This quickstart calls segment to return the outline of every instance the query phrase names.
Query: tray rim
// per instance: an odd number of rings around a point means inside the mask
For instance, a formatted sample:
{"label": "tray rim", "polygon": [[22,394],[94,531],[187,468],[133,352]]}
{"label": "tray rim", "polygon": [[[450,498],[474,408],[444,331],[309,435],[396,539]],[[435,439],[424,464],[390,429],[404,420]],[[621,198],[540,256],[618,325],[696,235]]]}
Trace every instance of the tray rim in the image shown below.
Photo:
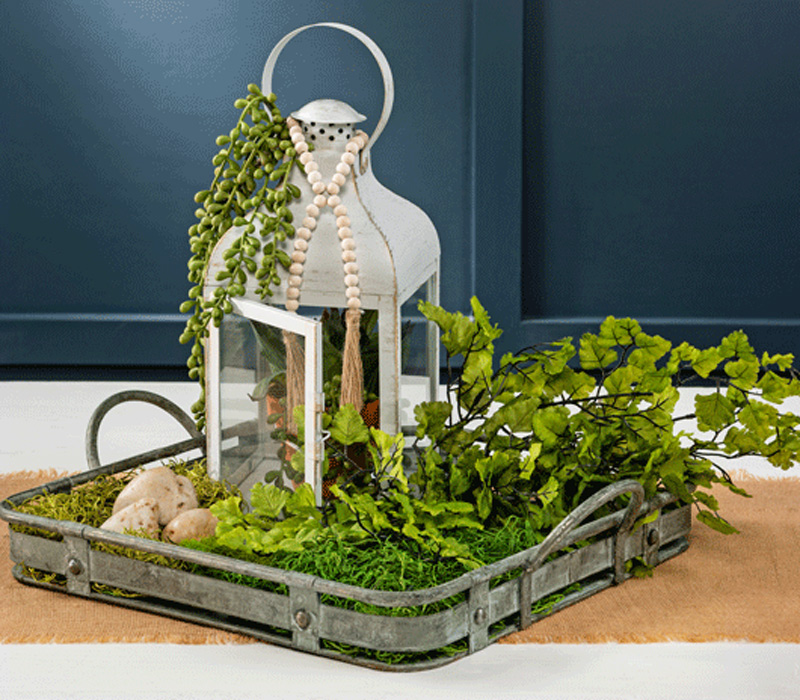
{"label": "tray rim", "polygon": [[[628,559],[645,554],[648,562],[657,565],[688,548],[686,537],[691,528],[690,514],[684,529],[667,542],[648,542],[669,516],[683,518],[690,506],[680,506],[641,527],[641,536],[631,537],[630,528],[638,517],[677,503],[678,499],[670,494],[662,493],[643,503],[641,486],[633,480],[612,483],[582,503],[557,525],[544,542],[433,587],[408,591],[385,591],[359,587],[301,573],[248,562],[223,555],[197,551],[176,545],[112,532],[71,521],[61,521],[19,512],[13,507],[37,495],[69,491],[102,475],[133,469],[163,458],[165,450],[174,451],[169,457],[188,450],[185,441],[147,454],[123,460],[58,479],[13,495],[0,502],[0,518],[12,525],[20,525],[53,532],[62,536],[64,568],[67,578],[67,588],[46,584],[25,576],[15,567],[15,577],[21,582],[125,606],[170,615],[162,604],[132,604],[128,600],[91,591],[89,571],[70,574],[67,563],[84,556],[88,566],[90,542],[104,543],[156,554],[198,565],[251,576],[287,586],[291,593],[286,596],[291,608],[308,607],[315,622],[309,628],[289,623],[290,638],[283,639],[228,625],[229,630],[301,650],[383,670],[419,670],[443,665],[485,647],[505,635],[525,628],[542,617],[520,612],[529,602],[531,581],[536,572],[547,570],[550,562],[562,559],[563,554],[545,562],[549,553],[543,551],[557,528],[563,530],[555,552],[580,541],[603,535],[597,542],[612,541],[612,571],[600,587],[589,594],[569,596],[549,610],[549,614],[630,577],[620,568]],[[351,599],[385,608],[426,605],[457,594],[465,594],[466,628],[469,647],[463,654],[398,665],[358,658],[323,648],[315,633],[321,609],[339,609],[319,603],[319,597],[326,594]],[[519,622],[497,633],[490,633],[487,611],[489,604],[489,584],[492,579],[514,569],[522,569],[520,574],[495,588],[518,586]],[[581,522],[598,507],[619,495],[628,492],[633,495],[628,507],[587,523]],[[222,623],[184,615],[177,611],[175,617],[223,628]],[[22,535],[11,528],[13,558],[15,536]],[[404,619],[391,616],[371,615],[386,620]],[[343,610],[357,616],[370,614]],[[432,616],[428,614],[417,616],[421,621]],[[662,556],[658,551],[663,544],[666,548]],[[47,538],[25,535],[42,541]],[[132,563],[137,560],[115,557]],[[213,581],[212,577],[191,574]],[[158,591],[149,594],[157,599]]]}

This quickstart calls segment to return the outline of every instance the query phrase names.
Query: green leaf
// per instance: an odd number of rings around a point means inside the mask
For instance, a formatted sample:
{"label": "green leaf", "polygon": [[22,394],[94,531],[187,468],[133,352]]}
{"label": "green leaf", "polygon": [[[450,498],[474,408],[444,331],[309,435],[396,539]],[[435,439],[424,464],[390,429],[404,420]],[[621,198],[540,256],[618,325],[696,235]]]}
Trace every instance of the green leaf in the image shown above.
{"label": "green leaf", "polygon": [[635,341],[638,348],[632,354],[640,352],[648,357],[654,362],[663,357],[666,353],[670,351],[672,345],[671,342],[658,335],[651,336],[643,332],[636,334]]}
{"label": "green leaf", "polygon": [[398,453],[401,455],[404,447],[404,437],[401,432],[396,435],[392,435],[374,427],[370,427],[368,430],[379,453],[383,456],[389,458],[396,457]]}
{"label": "green leaf", "polygon": [[554,350],[539,350],[531,353],[527,353],[524,359],[538,363],[546,374],[552,376],[558,375],[564,371],[570,359],[575,356],[576,352],[575,348],[572,344],[570,337],[549,343]]}
{"label": "green leaf", "polygon": [[439,539],[439,555],[442,557],[448,557],[455,558],[468,569],[474,569],[479,567],[484,563],[475,559],[470,551],[468,546],[451,537]]}
{"label": "green leaf", "polygon": [[271,519],[278,519],[284,507],[290,499],[289,492],[272,484],[256,483],[251,489],[251,505],[256,513]]}
{"label": "green leaf", "polygon": [[216,543],[224,547],[234,550],[241,550],[252,551],[252,546],[247,545],[248,540],[247,531],[244,527],[238,526],[221,532],[219,523],[217,527]]}
{"label": "green leaf", "polygon": [[698,352],[695,358],[692,362],[692,367],[697,374],[706,379],[717,367],[722,358],[717,349],[712,347]]}
{"label": "green leaf", "polygon": [[449,486],[451,494],[455,497],[459,496],[464,493],[472,487],[473,483],[467,470],[456,464],[451,469],[449,481]]}
{"label": "green leaf", "polygon": [[757,436],[749,431],[743,430],[737,427],[733,426],[726,432],[724,440],[725,451],[729,454],[737,454],[741,455],[752,454],[758,454],[762,451],[763,442],[757,438]]}
{"label": "green leaf", "polygon": [[478,491],[477,499],[478,517],[485,521],[489,516],[491,512],[493,496],[489,486],[485,486]]}
{"label": "green leaf", "polygon": [[242,501],[241,497],[230,497],[226,499],[218,501],[210,506],[211,513],[221,522],[243,522],[243,513],[241,509],[241,505]]}
{"label": "green leaf", "polygon": [[400,511],[404,519],[409,523],[414,523],[418,521],[416,505],[420,502],[415,499],[412,504],[412,499],[405,493],[399,492],[391,495],[393,499],[400,507]]}
{"label": "green leaf", "polygon": [[618,356],[615,350],[611,349],[612,345],[612,341],[604,340],[593,334],[586,333],[581,337],[579,355],[582,368],[586,370],[593,370],[600,369],[609,365],[615,361]]}
{"label": "green leaf", "polygon": [[731,400],[719,392],[716,392],[710,395],[697,395],[695,398],[695,413],[697,417],[698,427],[701,431],[717,431],[734,422],[734,407]]}
{"label": "green leaf", "polygon": [[553,476],[550,476],[546,484],[538,490],[537,494],[541,500],[541,504],[543,507],[552,504],[558,496],[560,492],[560,484],[557,478]]}
{"label": "green leaf", "polygon": [[339,443],[346,446],[358,443],[368,443],[370,435],[368,429],[359,413],[352,404],[346,404],[340,407],[333,419],[330,429],[330,434],[333,439]]}
{"label": "green leaf", "polygon": [[745,390],[751,389],[755,384],[758,379],[759,367],[758,360],[753,356],[737,360],[727,362],[724,367],[724,371],[728,375],[738,388]]}
{"label": "green leaf", "polygon": [[666,366],[669,373],[674,374],[678,369],[682,362],[694,363],[700,352],[698,349],[686,342],[685,341],[671,351],[669,359]]}
{"label": "green leaf", "polygon": [[485,422],[483,428],[483,434],[488,440],[500,430],[506,427],[510,432],[529,433],[532,426],[532,416],[540,403],[540,399],[523,396],[516,397],[506,404],[499,407]]}
{"label": "green leaf", "polygon": [[401,530],[402,534],[409,538],[418,542],[422,542],[423,540],[420,530],[414,525],[406,521]]}
{"label": "green leaf", "polygon": [[282,472],[280,468],[266,471],[263,478],[266,483],[278,481],[280,477]]}
{"label": "green leaf", "polygon": [[297,427],[297,435],[298,443],[301,445],[305,443],[304,431],[305,425],[305,405],[299,405],[294,407],[293,414],[294,421]]}
{"label": "green leaf", "polygon": [[419,311],[424,315],[426,319],[436,324],[443,331],[449,330],[452,324],[453,313],[447,311],[441,307],[427,301],[421,300],[418,304]]}
{"label": "green leaf", "polygon": [[724,359],[731,357],[737,357],[745,359],[754,358],[754,352],[753,348],[749,343],[747,335],[742,330],[737,330],[722,339],[719,348],[720,355]]}
{"label": "green leaf", "polygon": [[631,531],[635,531],[642,526],[648,524],[657,520],[660,514],[660,509],[656,509],[647,515],[641,518],[637,519]]}
{"label": "green leaf", "polygon": [[762,441],[767,440],[775,431],[775,427],[778,417],[778,412],[776,408],[771,405],[752,400],[739,412],[739,420],[748,430]]}
{"label": "green leaf", "polygon": [[307,483],[302,483],[296,489],[288,498],[285,505],[286,512],[289,514],[307,514],[312,510],[315,514],[317,511],[313,487]]}
{"label": "green leaf", "polygon": [[770,355],[764,351],[761,362],[764,367],[771,364],[777,365],[780,371],[787,371],[792,366],[794,359],[794,354],[780,354]]}
{"label": "green leaf", "polygon": [[474,317],[478,327],[481,331],[482,338],[486,344],[502,336],[503,331],[499,327],[491,325],[489,315],[479,301],[477,297],[473,296],[470,301]]}
{"label": "green leaf", "polygon": [[697,519],[713,529],[723,534],[734,534],[739,532],[736,528],[719,516],[712,513],[706,510],[702,510],[697,513]]}
{"label": "green leaf", "polygon": [[478,517],[482,520],[486,520],[492,511],[492,491],[488,486],[484,486],[478,493]]}
{"label": "green leaf", "polygon": [[431,504],[417,501],[418,507],[431,515],[439,515],[447,512],[464,514],[474,512],[474,506],[468,502],[460,501],[449,501],[439,502]]}
{"label": "green leaf", "polygon": [[449,402],[443,401],[432,401],[418,404],[414,407],[414,415],[417,422],[416,435],[420,438],[427,436],[434,440],[438,438],[444,431],[446,424],[452,413],[453,407]]}
{"label": "green leaf", "polygon": [[761,395],[764,400],[779,404],[790,395],[790,382],[780,377],[771,371],[767,371],[755,386],[761,391]]}
{"label": "green leaf", "polygon": [[524,458],[521,465],[519,473],[519,478],[526,480],[530,479],[536,466],[536,459],[541,453],[542,447],[542,443],[532,443],[527,454]]}
{"label": "green leaf", "polygon": [[[639,368],[628,365],[624,365],[611,372],[605,380],[603,386],[610,396],[621,394],[631,393],[632,385],[642,374]],[[638,400],[633,397],[622,397],[613,403],[616,406],[624,405]]]}
{"label": "green leaf", "polygon": [[541,442],[544,448],[549,448],[554,446],[566,433],[569,423],[569,411],[564,407],[549,407],[535,412],[532,421],[534,431],[537,437]]}
{"label": "green leaf", "polygon": [[569,367],[565,367],[561,373],[550,380],[547,390],[547,396],[556,396],[563,394],[574,399],[587,399],[596,386],[596,381],[591,375],[573,370]]}
{"label": "green leaf", "polygon": [[397,527],[393,526],[381,508],[387,506],[386,501],[376,501],[369,493],[348,493],[337,485],[333,485],[330,490],[334,495],[348,505],[348,506],[362,523],[362,527],[366,526],[371,529],[373,534],[384,529],[399,531]]}
{"label": "green leaf", "polygon": [[718,482],[733,493],[748,498],[752,498],[752,495],[748,493],[742,488],[737,486],[732,483],[725,480]]}
{"label": "green leaf", "polygon": [[388,471],[388,476],[396,480],[394,487],[399,488],[402,493],[406,493],[409,489],[408,482],[403,469],[403,453],[406,440],[401,432],[394,436],[373,427],[369,429],[374,445],[369,445],[369,449],[381,477]]}
{"label": "green leaf", "polygon": [[654,574],[654,567],[646,563],[644,559],[640,557],[636,557],[626,562],[625,567],[626,572],[630,573],[635,578],[643,579],[652,577]]}
{"label": "green leaf", "polygon": [[697,490],[693,494],[696,501],[704,505],[710,509],[714,511],[719,511],[719,504],[717,500],[713,495]]}
{"label": "green leaf", "polygon": [[662,410],[670,414],[680,398],[680,393],[672,384],[668,384],[664,389],[644,398],[654,406],[658,406]]}
{"label": "green leaf", "polygon": [[668,474],[661,479],[664,486],[669,492],[678,497],[685,503],[689,504],[694,502],[693,497],[682,478]]}
{"label": "green leaf", "polygon": [[658,473],[662,478],[669,477],[674,477],[683,480],[686,466],[686,459],[688,455],[688,450],[681,450],[676,454],[670,454],[667,459],[658,466]]}
{"label": "green leaf", "polygon": [[293,471],[302,478],[303,478],[305,470],[305,455],[302,448],[296,450],[292,455],[290,461],[290,465]]}
{"label": "green leaf", "polygon": [[437,306],[425,301],[420,301],[418,307],[422,314],[429,320],[437,324],[442,332],[441,341],[451,356],[466,353],[479,330],[478,325],[458,312],[448,312]]}
{"label": "green leaf", "polygon": [[[493,370],[493,347],[489,345],[478,349],[471,350],[463,365],[460,384],[462,388],[459,392],[459,398],[463,406],[473,404],[481,394],[485,394],[491,390]],[[482,407],[484,411],[489,408],[490,401],[485,401]]]}
{"label": "green leaf", "polygon": [[474,467],[476,472],[479,476],[483,484],[488,484],[490,481],[490,473],[491,457],[481,457],[475,461]]}
{"label": "green leaf", "polygon": [[625,318],[617,319],[613,316],[609,316],[603,322],[600,327],[599,336],[602,339],[610,342],[610,346],[617,345],[624,346],[634,344],[634,338],[641,332],[641,328],[638,322],[630,318]]}
{"label": "green leaf", "polygon": [[252,394],[248,394],[248,397],[253,401],[263,400],[267,395],[272,377],[268,376],[257,383],[253,390]]}

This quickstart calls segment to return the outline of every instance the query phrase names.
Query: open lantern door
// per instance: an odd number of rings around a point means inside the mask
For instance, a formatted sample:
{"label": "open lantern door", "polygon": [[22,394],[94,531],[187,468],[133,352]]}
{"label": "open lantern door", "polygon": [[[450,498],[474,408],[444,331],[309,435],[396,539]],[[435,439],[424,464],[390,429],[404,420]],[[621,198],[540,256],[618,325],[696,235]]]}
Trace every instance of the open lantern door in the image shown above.
{"label": "open lantern door", "polygon": [[[322,390],[322,337],[320,321],[245,299],[231,299],[233,311],[222,320],[219,327],[211,327],[208,346],[206,400],[207,408],[208,471],[213,478],[225,480],[239,487],[246,497],[252,485],[267,478],[289,487],[303,480],[312,486],[317,504],[322,502],[322,454],[321,417],[324,401]],[[287,365],[286,347],[293,343],[303,350],[304,397],[294,416],[287,416],[285,406]],[[297,424],[299,436],[292,427]]]}

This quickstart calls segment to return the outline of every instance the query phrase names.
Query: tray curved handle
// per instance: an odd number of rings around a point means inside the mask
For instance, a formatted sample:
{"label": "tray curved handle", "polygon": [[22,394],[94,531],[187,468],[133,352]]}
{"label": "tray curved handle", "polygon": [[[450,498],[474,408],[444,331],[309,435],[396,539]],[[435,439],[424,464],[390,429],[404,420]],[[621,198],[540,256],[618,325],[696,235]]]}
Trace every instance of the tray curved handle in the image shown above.
{"label": "tray curved handle", "polygon": [[275,65],[281,52],[288,42],[298,34],[310,28],[319,27],[331,27],[348,33],[360,40],[370,51],[378,64],[382,77],[384,89],[384,101],[382,111],[377,124],[370,137],[368,143],[362,152],[362,163],[366,163],[369,150],[375,143],[385,127],[391,112],[394,100],[394,85],[392,72],[387,59],[377,44],[364,33],[346,24],[331,22],[321,22],[300,27],[287,34],[276,44],[269,56],[265,65],[262,77],[262,93],[267,94],[272,93],[272,78]]}
{"label": "tray curved handle", "polygon": [[560,549],[570,533],[599,508],[627,492],[631,494],[631,499],[614,536],[614,575],[615,583],[620,583],[624,578],[624,542],[631,529],[644,501],[644,490],[641,484],[633,479],[628,479],[607,486],[582,503],[567,515],[553,530],[537,549],[536,556],[526,568],[529,573],[541,566],[550,554]]}
{"label": "tray curved handle", "polygon": [[176,404],[172,401],[156,393],[142,390],[129,390],[120,392],[109,397],[99,404],[93,413],[88,424],[85,439],[86,460],[90,469],[95,469],[100,467],[97,441],[100,425],[107,413],[114,407],[122,403],[130,401],[139,401],[149,403],[158,407],[167,412],[181,424],[195,441],[202,441],[199,447],[204,447],[204,435],[197,428],[193,419]]}

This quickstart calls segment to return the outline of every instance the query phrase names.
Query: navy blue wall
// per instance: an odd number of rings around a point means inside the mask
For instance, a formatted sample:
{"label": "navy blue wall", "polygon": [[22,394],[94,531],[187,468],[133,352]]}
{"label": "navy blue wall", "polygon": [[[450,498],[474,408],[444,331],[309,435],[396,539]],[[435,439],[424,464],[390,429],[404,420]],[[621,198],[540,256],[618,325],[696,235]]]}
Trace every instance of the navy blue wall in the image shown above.
{"label": "navy blue wall", "polygon": [[[266,57],[279,38],[299,25],[338,20],[362,29],[381,46],[393,68],[396,85],[395,110],[373,156],[378,179],[428,212],[439,230],[443,251],[443,304],[466,311],[470,295],[477,294],[505,329],[504,348],[584,332],[606,314],[634,315],[669,337],[707,344],[733,328],[744,327],[761,346],[800,354],[797,270],[800,251],[800,4],[794,0],[676,0],[646,4],[636,0],[441,0],[428,2],[283,0],[58,2],[32,1],[0,4],[0,164],[0,365],[182,365],[186,350],[176,339],[183,325],[176,311],[186,292],[187,227],[194,222],[192,194],[209,183],[215,135],[229,130],[246,83],[259,81]],[[369,53],[353,37],[320,28],[296,37],[279,60],[274,84],[285,112],[321,95],[339,97],[371,117],[365,130],[373,128],[382,101],[379,73]]]}
{"label": "navy blue wall", "polygon": [[[140,1],[35,0],[0,5],[0,74],[3,177],[0,182],[0,364],[182,365],[187,349],[176,342],[183,324],[176,310],[186,293],[187,228],[195,221],[193,194],[210,183],[216,135],[230,130],[237,116],[232,101],[246,93],[246,83],[259,82],[266,58],[280,38],[298,26],[319,21],[341,21],[361,29],[380,45],[394,71],[396,96],[393,114],[373,156],[375,176],[392,190],[421,206],[438,225],[444,248],[443,301],[451,307],[463,306],[471,293],[470,280],[461,270],[471,256],[471,145],[473,3],[456,0],[407,4],[393,0],[341,0],[333,4],[314,0]],[[353,36],[322,27],[299,35],[286,47],[276,69],[274,87],[284,113],[320,96],[342,98],[370,118],[364,128],[369,132],[377,121],[383,99],[381,76],[372,56]]]}
{"label": "navy blue wall", "polygon": [[627,0],[552,2],[527,2],[526,76],[525,211],[521,259],[526,278],[522,286],[522,325],[531,340],[581,332],[591,321],[608,314],[637,316],[673,339],[707,343],[741,326],[760,344],[800,353],[800,316],[798,309],[800,246],[800,3],[790,0],[672,0],[662,3]]}

